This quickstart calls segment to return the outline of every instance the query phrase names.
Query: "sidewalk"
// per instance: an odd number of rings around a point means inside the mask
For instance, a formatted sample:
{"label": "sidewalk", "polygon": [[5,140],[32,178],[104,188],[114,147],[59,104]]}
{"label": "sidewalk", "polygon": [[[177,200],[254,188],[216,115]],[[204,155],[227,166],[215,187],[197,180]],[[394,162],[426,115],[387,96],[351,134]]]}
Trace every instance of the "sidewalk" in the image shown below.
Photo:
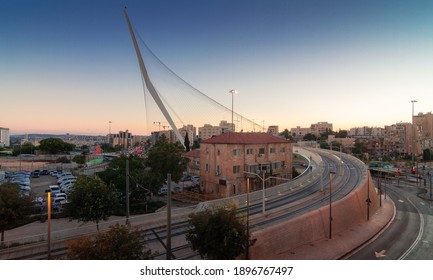
{"label": "sidewalk", "polygon": [[342,232],[333,235],[331,239],[324,239],[308,244],[303,245],[281,255],[281,259],[300,260],[331,260],[344,259],[345,256],[357,249],[367,242],[371,240],[379,233],[388,226],[395,216],[395,205],[391,199],[387,199],[382,201],[382,206],[376,213],[372,213],[369,221],[365,220]]}

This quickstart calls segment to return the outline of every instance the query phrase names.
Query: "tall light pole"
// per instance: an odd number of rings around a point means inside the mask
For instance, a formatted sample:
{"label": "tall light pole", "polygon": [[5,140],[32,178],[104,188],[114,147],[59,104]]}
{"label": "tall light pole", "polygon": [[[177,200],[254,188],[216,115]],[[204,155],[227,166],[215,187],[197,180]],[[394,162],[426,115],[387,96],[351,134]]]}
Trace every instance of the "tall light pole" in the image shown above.
{"label": "tall light pole", "polygon": [[265,179],[265,170],[261,170],[263,171],[262,175],[263,173],[262,177],[259,175],[255,173],[251,172],[244,171],[244,173],[253,175],[257,176],[261,181],[262,179],[262,213],[265,214],[265,181],[269,179],[271,178],[269,178]]}
{"label": "tall light pole", "polygon": [[238,93],[237,92],[235,89],[231,89],[233,90],[230,90],[230,92],[232,95],[232,117],[231,122],[233,130],[232,132],[235,132],[234,121],[233,117],[234,115],[234,95]]}
{"label": "tall light pole", "polygon": [[171,229],[172,231],[171,222],[171,175],[169,172],[167,175],[167,224],[167,231],[166,250],[166,257],[167,261],[172,259],[171,236]]}
{"label": "tall light pole", "polygon": [[46,190],[47,196],[47,212],[48,224],[47,243],[47,259],[50,260],[51,258],[51,192],[50,190]]}
{"label": "tall light pole", "polygon": [[332,178],[335,173],[334,171],[330,171],[330,188],[329,205],[329,239],[332,239]]}
{"label": "tall light pole", "polygon": [[371,202],[369,189],[370,181],[370,171],[371,170],[367,169],[367,176],[368,180],[367,185],[367,197],[366,201],[367,205],[367,221],[368,221],[370,216],[369,211]]}
{"label": "tall light pole", "polygon": [[108,144],[110,148],[112,146],[111,135],[111,125],[112,121],[109,121],[109,129]]}
{"label": "tall light pole", "polygon": [[249,260],[249,197],[250,181],[248,177],[247,179],[247,219],[246,228],[247,236],[246,253],[246,259]]}
{"label": "tall light pole", "polygon": [[414,115],[414,103],[418,102],[416,101],[418,100],[411,100],[412,106],[412,138],[412,167],[416,166],[415,165],[415,159],[414,161],[415,152],[415,142],[414,137],[415,133],[414,128],[414,121],[413,123]]}
{"label": "tall light pole", "polygon": [[130,226],[130,219],[129,221],[130,210],[129,185],[130,174],[129,171],[129,161],[127,158],[126,163],[126,184],[125,188],[126,200],[126,225],[129,226]]}
{"label": "tall light pole", "polygon": [[256,173],[245,171],[244,172],[244,173],[249,174],[256,176],[261,180],[262,180],[262,212],[264,215],[266,210],[265,205],[265,183],[266,181],[274,178],[274,179],[278,179],[283,180],[290,181],[290,179],[283,178],[271,176],[267,178],[265,178],[265,176],[266,170],[262,170],[263,174],[261,177],[258,173]]}

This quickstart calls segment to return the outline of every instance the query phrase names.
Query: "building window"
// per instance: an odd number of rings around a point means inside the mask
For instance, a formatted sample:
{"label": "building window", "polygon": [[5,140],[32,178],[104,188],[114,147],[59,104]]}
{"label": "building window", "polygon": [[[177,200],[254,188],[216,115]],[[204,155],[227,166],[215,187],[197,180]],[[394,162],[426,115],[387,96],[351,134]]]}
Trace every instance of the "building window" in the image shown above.
{"label": "building window", "polygon": [[219,165],[217,165],[216,170],[216,176],[219,176],[221,173],[221,169]]}
{"label": "building window", "polygon": [[233,156],[240,156],[240,149],[234,149],[233,152]]}
{"label": "building window", "polygon": [[275,152],[275,147],[271,147],[270,150],[270,154],[274,154]]}
{"label": "building window", "polygon": [[254,151],[253,153],[253,149],[250,148],[246,150],[246,154],[249,155],[253,155]]}
{"label": "building window", "polygon": [[237,166],[233,166],[233,173],[235,174],[240,173],[240,166],[239,165]]}
{"label": "building window", "polygon": [[285,147],[280,147],[280,153],[285,153]]}
{"label": "building window", "polygon": [[218,157],[220,154],[220,150],[218,148],[217,153]]}
{"label": "building window", "polygon": [[262,155],[265,154],[265,148],[259,148],[259,152],[258,153]]}
{"label": "building window", "polygon": [[208,172],[209,170],[209,164],[206,163],[205,167],[205,171]]}

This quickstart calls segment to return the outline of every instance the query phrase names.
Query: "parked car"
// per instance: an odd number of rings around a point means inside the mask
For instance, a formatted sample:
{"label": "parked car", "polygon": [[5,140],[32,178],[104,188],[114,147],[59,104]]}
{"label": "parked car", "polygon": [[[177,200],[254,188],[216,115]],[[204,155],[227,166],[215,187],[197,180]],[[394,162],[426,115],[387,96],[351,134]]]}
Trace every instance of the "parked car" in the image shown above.
{"label": "parked car", "polygon": [[67,197],[67,194],[62,192],[58,193],[56,193],[53,197],[52,199],[55,200],[57,198],[64,198],[66,201]]}
{"label": "parked car", "polygon": [[[172,193],[175,193],[180,192],[184,189],[181,186],[176,184],[172,183],[171,187]],[[163,196],[161,195],[166,195],[168,189],[166,185],[163,185],[158,192],[158,195]]]}
{"label": "parked car", "polygon": [[72,186],[73,188],[74,182],[70,181],[69,182],[65,182],[65,183],[59,186],[62,191],[65,192],[66,192],[66,190],[70,191],[69,190]]}
{"label": "parked car", "polygon": [[57,197],[52,200],[52,206],[53,210],[55,210],[60,211],[65,203],[67,203],[67,199],[64,197]]}
{"label": "parked car", "polygon": [[200,176],[192,176],[192,180],[194,184],[200,184]]}
{"label": "parked car", "polygon": [[53,196],[57,193],[60,193],[61,191],[58,185],[52,185],[50,186],[49,187],[50,191],[52,196]]}
{"label": "parked car", "polygon": [[40,175],[49,175],[50,173],[48,169],[45,169],[41,171]]}
{"label": "parked car", "polygon": [[59,185],[65,182],[72,181],[76,181],[76,177],[74,176],[64,176],[66,177],[62,177],[57,181]]}
{"label": "parked car", "polygon": [[190,181],[191,179],[191,177],[189,176],[183,176],[180,180],[181,182]]}
{"label": "parked car", "polygon": [[29,187],[30,183],[30,179],[26,177],[16,177],[12,178],[9,182],[12,183],[17,183],[21,185],[28,185]]}
{"label": "parked car", "polygon": [[161,187],[158,192],[158,195],[161,196],[168,194],[167,193],[167,187]]}
{"label": "parked car", "polygon": [[41,174],[40,170],[35,170],[34,172],[33,170],[32,177],[33,178],[39,178]]}
{"label": "parked car", "polygon": [[19,189],[23,191],[31,191],[31,187],[27,185],[19,185]]}

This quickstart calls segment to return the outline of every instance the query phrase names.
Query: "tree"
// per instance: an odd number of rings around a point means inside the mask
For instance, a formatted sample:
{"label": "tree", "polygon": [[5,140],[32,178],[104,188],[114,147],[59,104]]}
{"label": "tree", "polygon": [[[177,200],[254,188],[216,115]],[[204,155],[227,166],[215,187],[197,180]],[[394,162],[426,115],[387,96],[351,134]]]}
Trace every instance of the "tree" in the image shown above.
{"label": "tree", "polygon": [[139,260],[150,259],[151,251],[145,249],[145,246],[141,242],[141,233],[137,230],[131,230],[128,226],[116,224],[116,225],[110,227],[109,231],[105,233],[98,233],[94,239],[89,237],[82,237],[78,239],[72,240],[67,243],[68,252],[67,253],[67,258],[75,260]]}
{"label": "tree", "polygon": [[310,133],[308,133],[304,135],[303,140],[308,141],[316,141],[317,139],[317,138],[314,134]]}
{"label": "tree", "polygon": [[286,139],[288,139],[293,140],[293,136],[292,135],[291,136],[289,131],[290,130],[286,129],[284,131],[279,134],[281,136],[285,138]]}
{"label": "tree", "polygon": [[62,140],[58,138],[48,138],[40,141],[40,144],[39,149],[42,151],[48,152],[50,154],[54,154],[68,152],[72,151],[75,147],[75,145],[68,143],[67,143]]}
{"label": "tree", "polygon": [[77,163],[79,164],[83,164],[85,163],[85,159],[86,159],[85,155],[81,154],[83,155],[75,155],[72,160],[72,161]]}
{"label": "tree", "polygon": [[124,156],[117,157],[112,160],[106,170],[97,174],[106,184],[114,185],[118,193],[121,197],[125,197],[126,193],[126,160],[129,160],[129,172],[130,178],[129,183],[130,197],[130,202],[131,210],[138,209],[140,204],[141,205],[147,200],[148,190],[154,193],[157,193],[164,180],[164,178],[158,174],[152,173],[146,170],[145,161],[143,158],[136,156],[128,156],[130,157]]}
{"label": "tree", "polygon": [[190,133],[186,132],[186,134],[184,142],[186,152],[189,152],[190,150],[190,142],[188,134]]}
{"label": "tree", "polygon": [[431,150],[427,148],[427,150],[426,148],[423,152],[423,160],[426,161],[431,161],[433,157],[432,155],[432,151]]}
{"label": "tree", "polygon": [[28,217],[31,213],[32,205],[33,207],[32,198],[29,196],[25,196],[21,195],[18,185],[13,183],[7,183],[0,186],[0,220],[1,242],[2,245],[4,241],[4,231],[9,227],[15,223]]}
{"label": "tree", "polygon": [[336,134],[336,136],[334,137],[339,138],[347,138],[348,136],[348,131],[346,130],[339,130]]}
{"label": "tree", "polygon": [[20,145],[18,145],[14,146],[12,153],[15,156],[22,154],[34,154],[35,152],[36,147],[32,144],[29,142],[25,142],[24,144]]}
{"label": "tree", "polygon": [[152,172],[158,174],[164,178],[165,178],[168,173],[171,173],[172,178],[175,182],[181,178],[182,174],[186,167],[186,160],[183,156],[184,150],[183,146],[179,142],[173,143],[168,143],[162,136],[150,150],[149,149],[146,165],[150,167]]}
{"label": "tree", "polygon": [[77,179],[68,197],[68,202],[66,205],[66,212],[71,220],[76,219],[85,223],[92,221],[96,223],[97,229],[99,232],[99,222],[102,220],[107,220],[109,216],[113,214],[118,206],[119,205],[117,193],[113,185],[106,185],[98,176],[90,176],[81,175]]}
{"label": "tree", "polygon": [[213,209],[209,209],[190,215],[189,228],[186,235],[186,240],[191,244],[193,249],[199,252],[202,258],[219,260],[222,259],[233,259],[245,252],[249,237],[247,234],[245,220],[237,216],[236,207],[232,206],[227,208],[221,207]]}

